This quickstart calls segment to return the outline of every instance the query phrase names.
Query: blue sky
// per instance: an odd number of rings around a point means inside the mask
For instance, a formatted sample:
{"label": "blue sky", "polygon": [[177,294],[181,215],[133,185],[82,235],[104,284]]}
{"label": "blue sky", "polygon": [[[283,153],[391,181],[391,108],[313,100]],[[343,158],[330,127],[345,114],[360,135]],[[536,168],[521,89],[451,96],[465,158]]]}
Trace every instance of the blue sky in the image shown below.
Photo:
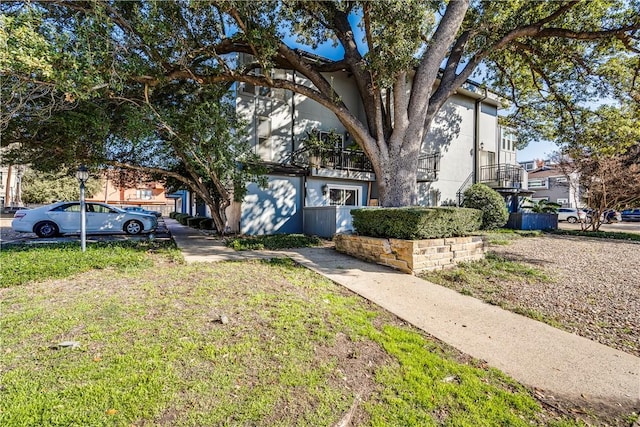
{"label": "blue sky", "polygon": [[548,159],[554,152],[558,150],[558,147],[555,143],[546,141],[539,142],[532,142],[526,147],[522,150],[517,150],[517,161],[527,161],[535,159]]}

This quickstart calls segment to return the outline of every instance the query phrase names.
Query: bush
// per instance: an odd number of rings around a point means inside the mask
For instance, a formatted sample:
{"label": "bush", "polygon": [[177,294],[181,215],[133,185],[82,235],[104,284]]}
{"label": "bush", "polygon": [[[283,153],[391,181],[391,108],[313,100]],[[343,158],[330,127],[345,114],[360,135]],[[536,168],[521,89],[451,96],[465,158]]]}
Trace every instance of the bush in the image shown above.
{"label": "bush", "polygon": [[187,225],[187,220],[188,218],[192,218],[192,216],[188,214],[181,213],[176,215],[175,219],[183,225]]}
{"label": "bush", "polygon": [[407,208],[378,208],[356,209],[351,211],[353,218],[353,226],[360,235],[375,237],[406,239],[410,240],[449,237],[465,236],[479,229],[481,224],[482,212],[475,209],[444,207],[432,208],[411,207]]}
{"label": "bush", "polygon": [[201,222],[207,219],[206,217],[189,217],[191,218],[187,218],[186,221],[188,226],[194,228],[200,228],[200,226],[199,226]]}
{"label": "bush", "polygon": [[209,230],[215,230],[215,226],[212,218],[204,218],[204,220],[200,221],[199,226],[200,229]]}
{"label": "bush", "polygon": [[171,213],[170,211],[169,218],[174,219],[175,219],[175,217],[178,213],[174,211],[172,211]]}
{"label": "bush", "polygon": [[482,224],[481,229],[487,230],[496,229],[504,226],[507,222],[509,215],[505,201],[499,193],[484,184],[474,184],[464,192],[464,199],[463,206],[469,208],[478,209],[482,211]]}
{"label": "bush", "polygon": [[319,246],[322,242],[317,236],[309,236],[301,234],[279,234],[277,235],[247,236],[234,238],[226,240],[226,245],[237,251],[245,250],[282,249]]}

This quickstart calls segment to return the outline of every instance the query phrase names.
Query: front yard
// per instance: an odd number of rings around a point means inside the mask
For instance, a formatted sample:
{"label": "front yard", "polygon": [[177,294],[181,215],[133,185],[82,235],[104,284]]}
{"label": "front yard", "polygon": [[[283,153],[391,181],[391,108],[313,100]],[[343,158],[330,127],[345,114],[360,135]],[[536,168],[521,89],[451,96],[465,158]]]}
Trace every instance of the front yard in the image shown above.
{"label": "front yard", "polygon": [[[182,265],[173,251],[157,251],[141,263],[136,252],[130,247],[109,263],[73,270],[83,254],[55,251],[32,258],[28,268],[45,259],[57,278],[47,278],[47,269],[40,270],[40,281],[27,276],[0,290],[2,318],[0,327],[2,383],[0,390],[0,425],[12,426],[90,425],[173,426],[258,425],[262,426],[433,425],[484,426],[577,425],[574,421],[560,417],[552,408],[540,404],[531,392],[480,361],[473,360],[418,331],[361,298],[286,259],[257,262]],[[2,277],[14,277],[10,260],[29,255],[3,250],[0,256]],[[126,251],[131,251],[135,263],[127,262]],[[99,253],[87,252],[84,256],[102,258]],[[65,264],[71,269],[65,277],[62,271]]]}
{"label": "front yard", "polygon": [[424,279],[449,287],[499,306],[534,318],[636,356],[640,355],[640,242],[546,234],[536,237],[521,237],[505,234],[490,236],[489,257],[484,262],[463,264],[454,270],[425,274]]}

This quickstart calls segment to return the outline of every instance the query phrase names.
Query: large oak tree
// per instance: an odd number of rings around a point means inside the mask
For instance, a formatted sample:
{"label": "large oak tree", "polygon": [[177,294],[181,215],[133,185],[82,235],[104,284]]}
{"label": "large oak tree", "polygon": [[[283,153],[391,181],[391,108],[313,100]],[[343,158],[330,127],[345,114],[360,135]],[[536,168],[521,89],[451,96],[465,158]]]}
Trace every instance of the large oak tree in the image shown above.
{"label": "large oak tree", "polygon": [[[568,110],[598,94],[593,88],[603,62],[616,57],[637,58],[639,19],[637,0],[558,1],[554,2],[526,1],[501,2],[460,0],[444,1],[277,1],[264,2],[218,1],[135,2],[131,1],[82,2],[52,1],[23,6],[45,11],[47,24],[56,27],[62,35],[92,30],[101,46],[107,45],[93,61],[112,80],[137,83],[139,92],[147,94],[167,82],[187,81],[201,85],[236,82],[286,89],[306,96],[332,111],[371,160],[377,177],[381,205],[387,206],[414,205],[417,201],[416,186],[417,164],[421,144],[438,110],[480,66],[493,88],[513,93],[519,106],[532,106],[526,102],[543,92],[550,103]],[[331,84],[329,73],[343,71],[352,75],[367,119],[363,121],[343,103]],[[317,61],[297,50],[291,39],[313,48],[328,41],[335,44],[339,58]],[[311,82],[311,86],[295,80],[279,79],[267,73],[256,74],[255,68],[266,70],[277,67],[293,70]],[[256,63],[238,66],[233,53],[251,53]],[[104,96],[118,97],[119,86],[102,88]]]}

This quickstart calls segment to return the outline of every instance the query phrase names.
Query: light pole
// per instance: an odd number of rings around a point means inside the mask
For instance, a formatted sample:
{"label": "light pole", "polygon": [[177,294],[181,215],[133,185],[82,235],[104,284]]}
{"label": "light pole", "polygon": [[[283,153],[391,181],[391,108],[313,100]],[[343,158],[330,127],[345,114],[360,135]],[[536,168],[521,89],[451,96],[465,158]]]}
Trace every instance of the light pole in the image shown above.
{"label": "light pole", "polygon": [[86,219],[85,196],[85,184],[89,177],[88,171],[85,165],[81,165],[76,172],[76,177],[80,184],[80,201],[81,223],[81,251],[85,253],[86,247]]}

